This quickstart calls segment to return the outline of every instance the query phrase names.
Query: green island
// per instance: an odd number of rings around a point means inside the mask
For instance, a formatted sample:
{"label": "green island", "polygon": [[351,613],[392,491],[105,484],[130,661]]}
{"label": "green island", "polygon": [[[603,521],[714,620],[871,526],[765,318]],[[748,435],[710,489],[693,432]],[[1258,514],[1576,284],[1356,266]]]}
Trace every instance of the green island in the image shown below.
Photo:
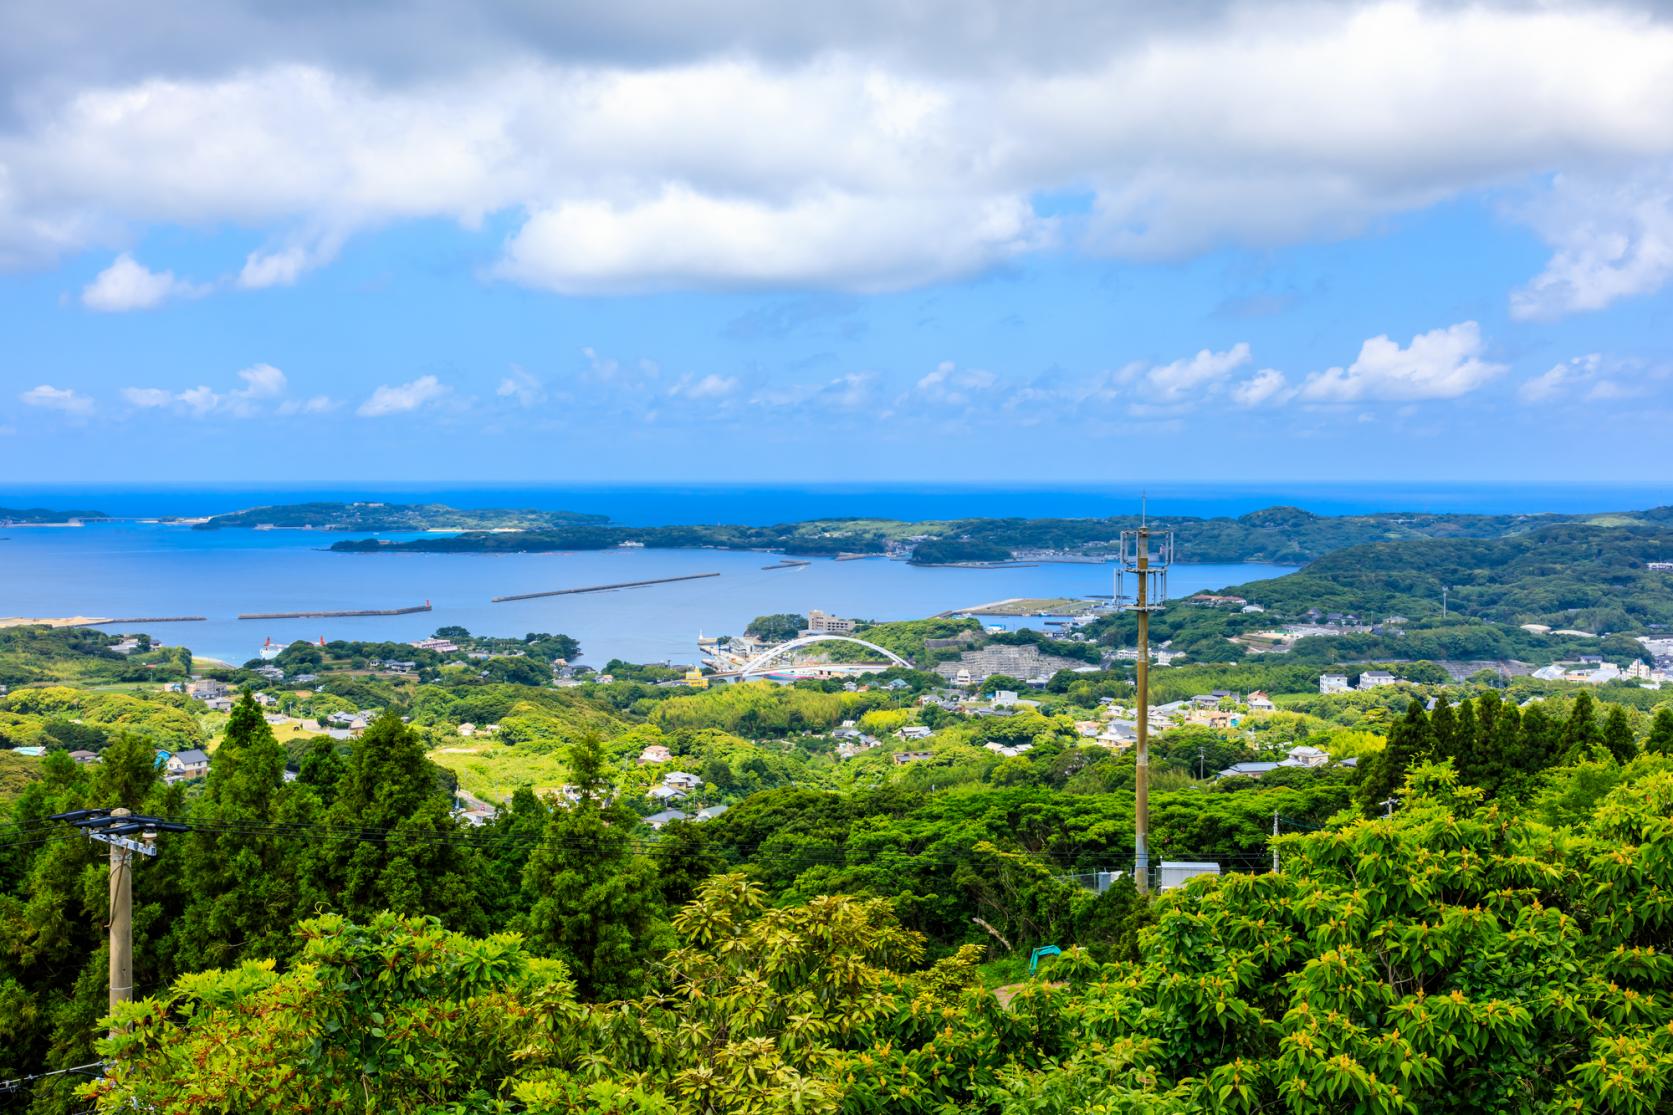
{"label": "green island", "polygon": [[[974,519],[911,522],[879,519],[831,519],[765,526],[726,524],[631,526],[610,523],[605,517],[556,512],[454,509],[440,504],[414,505],[316,503],[262,508],[215,516],[198,525],[200,529],[271,526],[354,531],[458,531],[443,537],[396,541],[380,539],[341,540],[331,548],[343,552],[536,552],[599,549],[621,546],[766,550],[800,555],[887,554],[926,564],[974,564],[1037,560],[1085,560],[1105,558],[1113,551],[1121,532],[1139,526],[1139,516],[1075,519]],[[1577,515],[1506,515],[1401,513],[1325,516],[1290,507],[1275,507],[1232,518],[1161,517],[1149,520],[1153,528],[1177,532],[1181,559],[1205,563],[1256,562],[1303,564],[1338,550],[1375,543],[1426,540],[1489,540],[1512,537],[1553,525],[1628,527],[1673,523],[1673,509]]]}
{"label": "green island", "polygon": [[42,508],[10,508],[0,507],[0,526],[35,525],[64,525],[80,522],[103,520],[109,518],[104,512],[90,510],[62,510]]}
{"label": "green island", "polygon": [[462,509],[440,504],[406,504],[366,501],[348,502],[316,502],[256,507],[209,517],[193,524],[193,530],[239,529],[297,529],[350,532],[409,531],[529,531],[606,522],[606,517],[563,511],[492,509]]}

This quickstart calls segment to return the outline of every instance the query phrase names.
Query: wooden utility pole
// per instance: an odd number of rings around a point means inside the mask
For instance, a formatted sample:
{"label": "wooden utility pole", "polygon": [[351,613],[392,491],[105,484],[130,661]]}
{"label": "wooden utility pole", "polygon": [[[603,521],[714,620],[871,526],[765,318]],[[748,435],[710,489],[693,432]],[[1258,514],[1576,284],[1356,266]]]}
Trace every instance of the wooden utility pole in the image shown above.
{"label": "wooden utility pole", "polygon": [[148,816],[133,815],[127,808],[110,809],[82,809],[53,815],[48,819],[63,821],[83,831],[91,838],[109,846],[108,994],[110,1007],[134,999],[132,956],[132,882],[133,854],[156,856],[155,837],[159,831],[189,832],[189,826]]}
{"label": "wooden utility pole", "polygon": [[[109,1004],[113,1008],[119,1003],[133,1000],[132,942],[132,850],[112,843],[109,850]],[[124,820],[131,815],[129,809],[112,809],[110,817]]]}

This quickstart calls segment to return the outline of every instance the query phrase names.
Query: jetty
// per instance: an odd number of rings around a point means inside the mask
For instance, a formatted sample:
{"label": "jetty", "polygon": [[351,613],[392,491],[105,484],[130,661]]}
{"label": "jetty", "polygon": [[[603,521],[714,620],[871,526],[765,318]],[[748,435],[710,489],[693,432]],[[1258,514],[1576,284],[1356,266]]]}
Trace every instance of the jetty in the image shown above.
{"label": "jetty", "polygon": [[768,565],[762,566],[762,570],[769,571],[802,567],[811,564],[809,561],[796,559],[785,558],[776,563]]}
{"label": "jetty", "polygon": [[240,620],[267,620],[333,618],[382,617],[405,615],[428,612],[432,610],[431,602],[427,600],[421,605],[389,609],[325,610],[239,614],[236,618]]}
{"label": "jetty", "polygon": [[492,603],[510,602],[566,595],[582,594],[645,587],[656,585],[721,576],[719,572],[701,573],[617,583],[498,596],[491,598]]}

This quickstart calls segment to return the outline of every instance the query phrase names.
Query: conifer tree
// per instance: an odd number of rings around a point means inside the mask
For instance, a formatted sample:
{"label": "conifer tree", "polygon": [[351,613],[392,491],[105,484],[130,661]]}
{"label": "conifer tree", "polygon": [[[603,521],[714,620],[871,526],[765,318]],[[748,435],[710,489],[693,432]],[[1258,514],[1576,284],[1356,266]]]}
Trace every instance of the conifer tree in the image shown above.
{"label": "conifer tree", "polygon": [[1644,749],[1648,752],[1661,755],[1673,755],[1673,706],[1662,705],[1657,711]]}
{"label": "conifer tree", "polygon": [[1429,718],[1421,703],[1415,699],[1410,702],[1403,718],[1392,726],[1383,750],[1373,758],[1356,795],[1358,802],[1368,812],[1373,811],[1403,784],[1407,769],[1434,756],[1435,746]]}
{"label": "conifer tree", "polygon": [[650,963],[667,934],[654,865],[635,851],[632,830],[638,819],[612,794],[601,743],[590,734],[577,741],[567,753],[568,768],[578,800],[568,807],[560,803],[551,812],[542,842],[529,859],[523,879],[523,894],[529,910],[523,925],[531,942],[539,949],[563,958],[569,965],[584,998],[628,997],[644,988]]}
{"label": "conifer tree", "polygon": [[1602,733],[1597,723],[1593,699],[1589,693],[1583,691],[1576,696],[1570,715],[1564,723],[1559,739],[1561,760],[1570,763],[1586,758],[1593,747],[1603,743]]}
{"label": "conifer tree", "polygon": [[1608,713],[1602,732],[1602,744],[1618,762],[1625,763],[1636,757],[1638,750],[1637,742],[1625,709],[1618,705],[1613,705]]}
{"label": "conifer tree", "polygon": [[432,914],[459,931],[479,932],[486,928],[472,881],[476,865],[467,844],[468,837],[451,817],[452,796],[444,789],[417,733],[390,710],[380,714],[357,740],[331,806],[324,814],[327,831],[312,865],[308,908],[334,909],[349,916],[365,918],[383,909],[407,916]]}

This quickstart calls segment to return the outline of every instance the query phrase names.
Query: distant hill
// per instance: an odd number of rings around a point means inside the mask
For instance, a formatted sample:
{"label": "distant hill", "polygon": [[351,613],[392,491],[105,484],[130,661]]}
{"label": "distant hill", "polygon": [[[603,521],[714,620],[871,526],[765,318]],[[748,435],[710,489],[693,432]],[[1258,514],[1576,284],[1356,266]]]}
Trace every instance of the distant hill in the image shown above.
{"label": "distant hill", "polygon": [[1439,613],[1444,587],[1450,612],[1509,624],[1536,623],[1597,633],[1643,630],[1657,626],[1673,626],[1673,572],[1650,570],[1649,563],[1673,561],[1673,525],[1664,509],[1610,520],[1631,525],[1607,526],[1573,520],[1499,538],[1406,540],[1349,547],[1324,556],[1296,574],[1235,587],[1229,590],[1275,612],[1294,615],[1309,608],[1376,618],[1397,615],[1420,617]]}
{"label": "distant hill", "polygon": [[17,509],[0,507],[0,524],[29,524],[62,523],[73,521],[101,520],[109,517],[104,512],[89,510],[62,510],[39,508]]}
{"label": "distant hill", "polygon": [[[1103,558],[1113,552],[1122,531],[1139,526],[1138,516],[1076,519],[973,519],[913,522],[867,519],[832,519],[766,526],[723,524],[641,527],[614,526],[601,519],[510,530],[477,529],[451,537],[389,543],[377,540],[338,542],[332,549],[355,552],[536,552],[606,548],[630,542],[654,548],[696,548],[752,549],[811,555],[847,553],[908,553],[918,563],[987,562],[1060,557]],[[1275,507],[1232,518],[1159,517],[1149,520],[1155,531],[1173,530],[1178,545],[1177,560],[1196,563],[1265,562],[1302,565],[1346,548],[1370,544],[1430,539],[1487,540],[1511,537],[1552,526],[1595,523],[1618,527],[1673,525],[1673,508],[1598,515],[1505,515],[1394,513],[1324,517],[1295,507]],[[506,520],[530,512],[467,512]],[[433,506],[425,509],[433,522],[445,521],[448,510]],[[270,511],[242,513],[248,526]]]}
{"label": "distant hill", "polygon": [[193,526],[200,530],[265,527],[354,532],[449,530],[491,531],[537,529],[554,526],[605,523],[605,516],[559,511],[491,509],[460,509],[441,504],[401,504],[377,502],[312,502],[258,507],[215,516]]}

